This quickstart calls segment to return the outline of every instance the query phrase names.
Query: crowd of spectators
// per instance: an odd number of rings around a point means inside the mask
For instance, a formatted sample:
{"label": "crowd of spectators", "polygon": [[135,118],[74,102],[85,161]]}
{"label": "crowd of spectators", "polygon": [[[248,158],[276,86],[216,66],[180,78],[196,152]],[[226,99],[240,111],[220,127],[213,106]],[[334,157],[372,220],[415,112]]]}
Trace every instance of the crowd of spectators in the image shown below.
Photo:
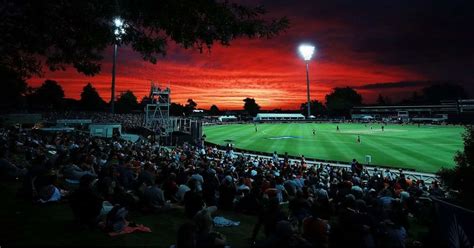
{"label": "crowd of spectators", "polygon": [[[257,216],[254,229],[249,231],[249,245],[256,247],[405,247],[407,243],[407,231],[410,227],[408,219],[421,215],[423,198],[432,195],[440,196],[444,194],[435,181],[430,185],[409,178],[402,174],[396,176],[385,174],[382,170],[369,175],[362,165],[355,160],[351,169],[340,168],[322,164],[309,167],[303,157],[296,162],[275,153],[271,159],[247,155],[236,155],[230,147],[223,151],[214,147],[186,144],[173,148],[164,148],[153,142],[142,140],[136,143],[117,139],[105,139],[89,136],[83,133],[59,133],[46,135],[28,130],[0,129],[0,176],[10,178],[20,178],[23,183],[21,195],[37,202],[68,201],[72,209],[78,226],[93,227],[103,223],[108,230],[119,231],[131,223],[127,219],[127,211],[138,211],[149,214],[173,211],[177,208],[184,208],[184,213],[189,220],[180,227],[177,233],[176,247],[223,247],[228,245],[226,237],[214,231],[211,217],[216,209]],[[264,238],[257,238],[263,230]]]}

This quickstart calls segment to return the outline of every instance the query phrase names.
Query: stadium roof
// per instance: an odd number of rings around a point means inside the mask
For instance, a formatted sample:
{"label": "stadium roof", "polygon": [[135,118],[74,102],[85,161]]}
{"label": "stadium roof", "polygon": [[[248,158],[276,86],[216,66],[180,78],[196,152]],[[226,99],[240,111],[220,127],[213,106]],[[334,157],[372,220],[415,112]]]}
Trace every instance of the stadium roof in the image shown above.
{"label": "stadium roof", "polygon": [[259,113],[258,112],[257,117],[281,117],[285,118],[296,117],[300,117],[298,118],[305,117],[302,114],[298,113]]}
{"label": "stadium roof", "polygon": [[237,120],[237,117],[233,115],[226,115],[222,116],[219,116],[218,119],[219,121],[228,120]]}
{"label": "stadium roof", "polygon": [[449,107],[451,106],[443,105],[397,105],[393,106],[357,106],[352,108],[357,109],[391,109],[408,108],[444,108]]}

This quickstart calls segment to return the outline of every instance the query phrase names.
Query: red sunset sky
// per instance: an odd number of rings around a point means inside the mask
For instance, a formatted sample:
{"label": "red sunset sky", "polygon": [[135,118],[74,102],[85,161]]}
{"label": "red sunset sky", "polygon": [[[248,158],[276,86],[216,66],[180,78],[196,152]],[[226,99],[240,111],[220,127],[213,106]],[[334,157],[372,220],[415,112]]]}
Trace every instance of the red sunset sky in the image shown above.
{"label": "red sunset sky", "polygon": [[[116,87],[117,92],[131,89],[139,99],[148,94],[151,80],[171,86],[173,102],[184,103],[190,97],[198,103],[198,108],[208,109],[214,103],[221,109],[242,109],[243,99],[247,97],[255,98],[258,104],[264,109],[297,109],[306,98],[306,84],[304,63],[297,53],[299,42],[308,41],[316,45],[317,51],[310,65],[311,97],[323,101],[325,96],[335,87],[351,86],[356,88],[369,84],[406,81],[460,79],[466,80],[473,78],[465,73],[458,77],[451,78],[449,73],[439,73],[439,69],[459,68],[451,63],[442,63],[438,60],[422,61],[434,55],[424,52],[417,40],[425,36],[416,36],[414,41],[410,41],[414,48],[407,49],[403,42],[394,42],[417,31],[406,21],[392,21],[382,24],[378,22],[372,26],[371,18],[366,20],[366,10],[376,14],[374,18],[393,14],[389,8],[385,14],[376,8],[369,10],[354,9],[352,14],[345,13],[331,5],[320,3],[324,7],[309,1],[297,1],[293,4],[285,3],[266,3],[267,8],[272,15],[287,15],[291,22],[291,26],[285,33],[271,40],[261,39],[250,40],[244,39],[235,40],[230,47],[214,46],[210,52],[201,53],[192,49],[187,50],[170,44],[167,56],[160,58],[155,65],[143,61],[138,54],[128,47],[120,47],[118,52]],[[112,47],[104,52],[104,59],[101,73],[93,77],[84,76],[72,69],[56,72],[46,72],[44,76],[30,79],[29,84],[35,87],[40,85],[46,78],[58,81],[64,88],[66,97],[78,99],[83,88],[87,82],[91,82],[105,100],[110,101]],[[366,103],[374,102],[379,93],[397,100],[407,96],[421,86],[401,87],[358,89]],[[398,61],[400,54],[414,60],[407,63]],[[452,50],[440,51],[441,59],[452,54]],[[372,38],[385,35],[389,36],[385,41]],[[409,11],[410,6],[395,6],[399,9]],[[323,11],[329,12],[333,10],[334,14],[318,15]],[[428,49],[438,49],[429,45]],[[300,13],[301,8],[307,10]],[[430,31],[424,34],[430,36]]]}

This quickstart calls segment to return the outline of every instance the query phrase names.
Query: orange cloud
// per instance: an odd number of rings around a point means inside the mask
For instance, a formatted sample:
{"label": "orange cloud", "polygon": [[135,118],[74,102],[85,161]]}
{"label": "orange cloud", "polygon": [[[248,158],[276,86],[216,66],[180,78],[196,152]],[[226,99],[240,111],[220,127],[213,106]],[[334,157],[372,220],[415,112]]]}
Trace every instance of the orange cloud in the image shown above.
{"label": "orange cloud", "polygon": [[[122,91],[131,90],[140,98],[148,94],[151,80],[171,86],[173,101],[183,103],[189,98],[195,99],[199,108],[208,108],[214,103],[222,109],[242,109],[243,99],[247,97],[255,98],[257,102],[264,109],[282,108],[287,109],[298,109],[301,103],[306,101],[306,82],[305,65],[296,52],[297,42],[293,42],[295,33],[301,35],[308,31],[298,23],[288,33],[272,40],[237,40],[229,47],[216,45],[211,52],[202,54],[193,50],[185,50],[172,45],[167,56],[160,59],[156,65],[142,61],[140,56],[127,47],[120,47],[117,62],[116,87],[117,95]],[[407,79],[416,80],[424,78],[416,73],[398,67],[374,64],[337,43],[324,50],[319,50],[310,65],[311,97],[323,101],[325,96],[333,87],[355,86],[378,82],[393,82]],[[111,69],[111,48],[105,51],[106,58],[103,63],[102,72],[94,77],[88,77],[76,73],[73,69],[57,72],[47,72],[44,78],[33,78],[28,82],[33,86],[39,86],[46,78],[58,81],[64,88],[66,97],[78,99],[84,85],[90,81],[97,88],[100,94],[106,101],[110,101]],[[367,90],[361,92],[367,102],[373,101],[379,93]],[[336,23],[325,27],[320,23],[312,23],[315,31],[325,28],[340,28]],[[385,96],[391,92],[384,92]]]}

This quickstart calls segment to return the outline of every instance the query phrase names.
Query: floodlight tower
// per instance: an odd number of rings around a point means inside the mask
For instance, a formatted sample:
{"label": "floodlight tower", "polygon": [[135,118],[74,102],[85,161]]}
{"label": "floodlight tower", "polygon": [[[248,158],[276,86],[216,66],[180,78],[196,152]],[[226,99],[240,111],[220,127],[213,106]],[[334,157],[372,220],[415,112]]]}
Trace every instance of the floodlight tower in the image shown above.
{"label": "floodlight tower", "polygon": [[309,84],[310,86],[309,79],[309,62],[314,54],[315,48],[313,45],[305,44],[301,44],[298,49],[306,64],[306,69],[307,89],[307,118],[309,119],[311,115],[310,106],[310,89]]}
{"label": "floodlight tower", "polygon": [[115,41],[114,42],[113,64],[112,71],[112,78],[111,99],[111,110],[110,108],[112,115],[114,112],[115,92],[115,82],[116,66],[116,62],[117,54],[118,44],[121,40],[123,34],[124,36],[125,32],[125,29],[126,25],[125,25],[123,20],[119,17],[118,17],[113,20]]}
{"label": "floodlight tower", "polygon": [[170,87],[160,87],[157,83],[151,82],[151,86],[149,98],[150,98],[150,102],[145,107],[145,126],[150,129],[157,132],[161,136],[167,136],[173,132],[173,124],[169,114],[170,112],[170,105],[171,101],[170,98],[171,92]]}

